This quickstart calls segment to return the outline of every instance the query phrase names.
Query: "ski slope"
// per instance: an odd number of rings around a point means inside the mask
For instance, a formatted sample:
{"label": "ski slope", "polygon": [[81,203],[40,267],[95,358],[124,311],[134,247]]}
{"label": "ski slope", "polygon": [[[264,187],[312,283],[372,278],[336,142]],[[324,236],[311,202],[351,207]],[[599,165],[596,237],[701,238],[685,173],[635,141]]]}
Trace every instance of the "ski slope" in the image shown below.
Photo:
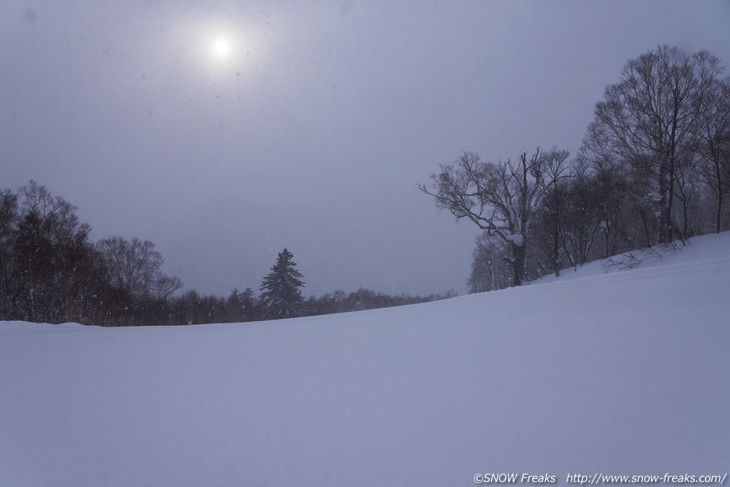
{"label": "ski slope", "polygon": [[260,323],[112,329],[69,324],[55,326],[13,322],[0,322],[0,486],[34,487],[135,486],[472,486],[475,473],[554,474],[558,484],[567,484],[567,474],[725,474],[730,468],[730,233],[695,238],[690,246],[647,261],[635,269],[604,273],[599,262],[529,286],[400,308]]}

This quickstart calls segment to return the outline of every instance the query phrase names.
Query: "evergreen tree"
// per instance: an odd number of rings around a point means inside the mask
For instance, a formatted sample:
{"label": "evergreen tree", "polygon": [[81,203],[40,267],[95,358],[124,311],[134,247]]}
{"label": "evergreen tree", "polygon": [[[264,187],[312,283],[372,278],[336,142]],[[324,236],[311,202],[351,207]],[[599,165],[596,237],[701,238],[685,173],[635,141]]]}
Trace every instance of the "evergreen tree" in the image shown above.
{"label": "evergreen tree", "polygon": [[278,254],[277,260],[270,273],[264,278],[260,289],[262,293],[260,297],[266,317],[270,319],[276,319],[294,317],[302,314],[304,301],[300,288],[304,285],[302,274],[296,269],[296,264],[293,260],[293,254],[285,248],[282,252]]}

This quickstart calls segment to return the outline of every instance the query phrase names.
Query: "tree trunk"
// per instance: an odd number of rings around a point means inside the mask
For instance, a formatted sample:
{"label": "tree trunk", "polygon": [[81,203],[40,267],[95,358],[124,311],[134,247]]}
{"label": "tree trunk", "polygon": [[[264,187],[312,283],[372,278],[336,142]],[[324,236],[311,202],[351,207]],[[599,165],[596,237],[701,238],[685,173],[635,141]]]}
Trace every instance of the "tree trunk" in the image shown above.
{"label": "tree trunk", "polygon": [[510,262],[513,273],[513,286],[519,286],[523,285],[525,261],[525,247],[523,241],[523,245],[516,245],[510,242],[513,258]]}
{"label": "tree trunk", "polygon": [[722,185],[721,177],[719,175],[719,169],[718,172],[718,195],[717,193],[718,199],[717,205],[716,222],[716,233],[721,233],[721,220],[723,197],[723,193],[724,189]]}
{"label": "tree trunk", "polygon": [[[672,191],[673,182],[667,168],[662,164],[659,170],[658,180],[659,200],[659,243],[670,243],[672,239],[671,207],[673,194]],[[653,242],[647,241],[648,245],[651,246]]]}
{"label": "tree trunk", "polygon": [[559,277],[560,273],[560,255],[559,251],[560,247],[560,242],[558,228],[553,233],[553,238],[552,257],[551,255],[553,271],[556,277]]}

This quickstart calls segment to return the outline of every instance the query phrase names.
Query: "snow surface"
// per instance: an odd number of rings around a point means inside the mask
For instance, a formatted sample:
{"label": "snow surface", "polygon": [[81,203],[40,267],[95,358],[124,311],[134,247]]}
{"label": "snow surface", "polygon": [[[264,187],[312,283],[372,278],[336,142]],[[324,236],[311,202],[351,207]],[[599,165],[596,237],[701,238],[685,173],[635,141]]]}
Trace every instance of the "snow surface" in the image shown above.
{"label": "snow surface", "polygon": [[691,245],[631,270],[606,273],[592,265],[551,282],[407,307],[262,323],[173,327],[109,328],[0,322],[0,486],[335,486],[472,485],[475,472],[554,474],[562,485],[568,473],[665,474],[722,474],[730,470],[730,233],[696,238]]}

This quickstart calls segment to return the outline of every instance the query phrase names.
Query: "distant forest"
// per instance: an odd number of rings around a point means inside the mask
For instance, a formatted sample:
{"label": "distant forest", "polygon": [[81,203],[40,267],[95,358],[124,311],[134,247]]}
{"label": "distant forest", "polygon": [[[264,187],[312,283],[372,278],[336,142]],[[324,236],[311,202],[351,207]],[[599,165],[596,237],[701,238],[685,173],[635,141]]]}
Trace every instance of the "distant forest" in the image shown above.
{"label": "distant forest", "polygon": [[242,291],[235,289],[226,297],[201,295],[193,290],[180,293],[182,282],[176,277],[166,275],[162,270],[163,259],[153,242],[113,237],[94,242],[89,241],[90,226],[79,222],[77,208],[59,196],[53,196],[45,186],[32,181],[16,191],[0,190],[0,320],[18,320],[53,323],[74,322],[107,326],[140,325],[172,325],[255,321],[295,316],[305,316],[379,308],[424,302],[453,296],[453,294],[416,297],[405,295],[391,296],[364,289],[349,293],[339,291],[319,297],[302,298],[301,292],[302,282],[290,287],[292,273],[296,272],[292,254],[285,249],[278,255],[289,259],[281,270],[275,265],[264,281],[259,294],[249,288]]}
{"label": "distant forest", "polygon": [[[575,158],[557,148],[524,152],[514,160],[484,163],[478,154],[465,152],[452,164],[444,164],[420,190],[433,197],[438,208],[449,211],[458,219],[467,219],[484,231],[477,239],[468,286],[473,293],[521,285],[542,276],[631,250],[684,241],[693,235],[730,230],[730,213],[726,199],[730,191],[730,82],[718,58],[705,51],[690,54],[678,48],[662,46],[626,63],[618,83],[607,86]],[[169,325],[253,321],[371,309],[430,301],[454,295],[390,296],[363,289],[348,294],[341,291],[306,299],[302,295],[303,280],[290,251],[283,249],[258,291],[234,289],[228,297],[203,296],[192,290],[181,293],[182,281],[161,271],[163,260],[152,242],[115,237],[89,242],[90,227],[78,221],[75,207],[34,181],[16,191],[0,190],[0,319],[56,323],[71,321],[108,326],[129,325]]]}

